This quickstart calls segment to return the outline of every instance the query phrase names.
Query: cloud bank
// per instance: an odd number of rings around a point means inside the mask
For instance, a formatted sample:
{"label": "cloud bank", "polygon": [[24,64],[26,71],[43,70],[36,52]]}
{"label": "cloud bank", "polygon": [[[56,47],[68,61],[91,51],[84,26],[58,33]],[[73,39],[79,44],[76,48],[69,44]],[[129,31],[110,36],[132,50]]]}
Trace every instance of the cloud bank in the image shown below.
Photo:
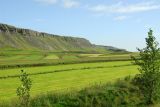
{"label": "cloud bank", "polygon": [[63,4],[64,8],[68,8],[77,7],[81,4],[77,1],[75,0],[63,0]]}
{"label": "cloud bank", "polygon": [[133,4],[128,4],[126,5],[121,2],[119,2],[119,3],[111,5],[105,5],[101,4],[91,7],[90,10],[97,13],[119,13],[123,14],[132,13],[143,12],[147,11],[160,9],[160,4],[156,4],[152,2],[145,2]]}
{"label": "cloud bank", "polygon": [[56,5],[54,4],[59,5],[60,5],[64,7],[65,8],[69,8],[78,7],[80,4],[81,3],[77,1],[79,0],[34,0],[39,3],[43,4],[47,5],[45,4],[50,5]]}

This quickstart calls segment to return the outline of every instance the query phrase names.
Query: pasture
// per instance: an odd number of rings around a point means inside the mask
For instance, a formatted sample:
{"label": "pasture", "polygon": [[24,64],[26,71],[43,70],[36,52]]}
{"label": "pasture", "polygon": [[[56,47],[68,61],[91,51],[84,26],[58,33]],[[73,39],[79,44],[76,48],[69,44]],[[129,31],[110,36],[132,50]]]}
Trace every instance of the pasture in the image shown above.
{"label": "pasture", "polygon": [[[125,54],[121,53],[117,54],[99,54],[83,53],[73,52],[69,53],[65,52],[64,53],[60,52],[44,52],[36,51],[8,50],[0,51],[0,101],[9,101],[12,99],[17,98],[16,93],[16,89],[20,84],[18,76],[20,75],[20,71],[23,70],[27,72],[30,76],[32,80],[33,84],[31,92],[32,97],[50,92],[61,93],[63,92],[66,93],[70,91],[77,91],[82,89],[86,87],[89,87],[95,84],[101,84],[109,82],[114,82],[116,79],[125,77],[129,75],[134,75],[138,73],[137,67],[131,64],[130,55],[137,55],[137,53],[131,53]],[[29,66],[25,66],[26,64],[30,64]],[[41,65],[35,65],[43,63]],[[7,66],[4,69],[3,66]]]}
{"label": "pasture", "polygon": [[[128,61],[117,61],[115,62],[110,62],[92,63],[72,64],[65,65],[51,66],[38,67],[20,68],[3,70],[2,69],[0,73],[1,77],[10,75],[10,76],[19,74],[21,69],[25,70],[28,74],[32,74],[34,73],[36,74],[30,76],[33,82],[33,86],[31,91],[31,95],[35,96],[36,95],[49,92],[51,91],[56,92],[65,92],[73,90],[79,90],[88,87],[97,83],[101,83],[102,84],[107,82],[111,82],[119,78],[122,78],[129,75],[133,75],[137,73],[138,73],[137,68],[137,67],[133,65],[128,65],[131,63]],[[16,97],[16,89],[19,84],[19,81],[17,77],[13,78],[0,79],[0,96],[1,100],[8,100],[12,98]],[[59,72],[53,72],[57,70],[62,70]],[[37,74],[35,73],[40,73],[38,72],[44,72],[41,74]],[[47,73],[49,72],[47,71],[53,71],[51,72]],[[70,69],[72,68],[73,70]]]}
{"label": "pasture", "polygon": [[99,61],[99,62],[103,61],[120,60],[130,60],[130,56],[132,55],[137,56],[137,53],[112,53],[104,54],[94,53],[96,54],[91,53],[75,52],[56,52],[40,51],[22,50],[15,50],[11,49],[13,50],[0,50],[0,67],[7,66],[25,65],[42,64],[50,64],[54,65],[67,63],[71,63],[88,62],[95,62]]}

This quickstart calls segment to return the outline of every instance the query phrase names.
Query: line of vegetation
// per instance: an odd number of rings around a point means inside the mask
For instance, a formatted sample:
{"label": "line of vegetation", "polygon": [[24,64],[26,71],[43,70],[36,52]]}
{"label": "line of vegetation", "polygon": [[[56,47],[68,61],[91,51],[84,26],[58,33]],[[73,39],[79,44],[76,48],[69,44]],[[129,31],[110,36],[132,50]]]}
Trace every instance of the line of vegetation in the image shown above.
{"label": "line of vegetation", "polygon": [[65,61],[57,61],[50,63],[42,63],[28,64],[17,64],[13,65],[15,64],[11,65],[0,65],[0,68],[1,70],[6,69],[20,68],[29,67],[35,67],[46,66],[61,65],[73,64],[86,63],[92,63],[101,62],[105,62],[120,61],[131,61],[131,58],[127,58],[129,59],[108,59],[94,60],[79,60]]}
{"label": "line of vegetation", "polygon": [[[59,72],[70,71],[81,70],[94,69],[108,68],[118,67],[131,66],[134,64],[126,64],[124,65],[120,65],[108,66],[104,66],[90,67],[85,67],[77,69],[74,68],[62,70],[56,70],[44,72],[40,72],[29,74],[27,75],[39,75],[52,73]],[[20,76],[21,75],[10,75],[6,76],[0,76],[0,79],[5,79],[12,78],[16,78]]]}

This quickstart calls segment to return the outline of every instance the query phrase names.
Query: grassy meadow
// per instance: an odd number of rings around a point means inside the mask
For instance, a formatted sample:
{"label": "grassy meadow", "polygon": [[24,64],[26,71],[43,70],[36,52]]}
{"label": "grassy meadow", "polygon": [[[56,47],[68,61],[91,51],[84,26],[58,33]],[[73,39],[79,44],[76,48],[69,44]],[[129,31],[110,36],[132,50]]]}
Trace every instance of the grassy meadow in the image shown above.
{"label": "grassy meadow", "polygon": [[6,66],[6,67],[10,66],[23,65],[28,65],[32,66],[34,64],[36,65],[40,64],[44,65],[45,64],[52,64],[50,65],[57,64],[71,63],[88,62],[107,61],[118,60],[128,60],[130,59],[130,55],[137,55],[137,53],[120,53],[112,54],[114,53],[101,54],[97,53],[93,54],[94,53],[75,52],[56,52],[40,51],[22,50],[18,50],[14,49],[10,50],[11,49],[8,49],[4,50],[0,50],[0,66],[1,68]]}
{"label": "grassy meadow", "polygon": [[[79,53],[64,53],[56,52],[58,53],[49,52],[27,51],[19,51],[13,50],[11,51],[8,50],[0,52],[0,67],[1,65],[0,74],[0,100],[3,101],[8,101],[12,99],[17,98],[16,95],[16,89],[19,85],[20,84],[18,76],[20,75],[20,71],[23,70],[27,72],[30,76],[33,82],[33,84],[31,92],[32,97],[33,97],[40,94],[44,94],[50,92],[56,92],[54,93],[64,92],[64,93],[75,90],[76,91],[83,89],[86,87],[89,87],[95,84],[104,84],[108,82],[112,82],[117,79],[125,77],[129,75],[134,75],[138,73],[137,68],[134,64],[133,66],[130,60],[129,62],[130,55],[137,55],[136,53],[124,54],[125,53],[115,54],[101,54]],[[22,66],[26,64],[38,64],[41,63],[46,63],[46,65],[38,66],[32,66],[24,67]],[[12,66],[8,68],[3,68],[4,64],[5,66],[12,65],[22,65],[17,67]],[[59,62],[62,61],[61,63]]]}

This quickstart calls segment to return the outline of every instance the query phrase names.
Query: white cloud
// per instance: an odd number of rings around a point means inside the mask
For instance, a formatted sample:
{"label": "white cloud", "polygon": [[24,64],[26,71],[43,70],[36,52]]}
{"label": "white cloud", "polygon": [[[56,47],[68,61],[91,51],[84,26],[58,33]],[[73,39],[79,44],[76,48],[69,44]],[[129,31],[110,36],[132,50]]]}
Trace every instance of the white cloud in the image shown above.
{"label": "white cloud", "polygon": [[63,7],[66,8],[78,7],[80,3],[78,1],[74,0],[63,0]]}
{"label": "white cloud", "polygon": [[69,8],[78,7],[80,4],[81,3],[77,1],[79,0],[34,0],[37,2],[48,5],[53,5],[58,4],[60,6],[61,5],[65,8]]}
{"label": "white cloud", "polygon": [[37,2],[45,4],[50,5],[56,4],[58,1],[59,0],[34,0]]}
{"label": "white cloud", "polygon": [[129,4],[125,5],[121,2],[119,2],[119,3],[111,5],[98,5],[90,8],[90,10],[94,11],[92,12],[103,13],[134,13],[147,11],[160,9],[160,4],[156,4],[152,2],[145,2],[134,4]]}
{"label": "white cloud", "polygon": [[116,21],[120,21],[124,20],[128,18],[128,16],[118,16],[113,19]]}

